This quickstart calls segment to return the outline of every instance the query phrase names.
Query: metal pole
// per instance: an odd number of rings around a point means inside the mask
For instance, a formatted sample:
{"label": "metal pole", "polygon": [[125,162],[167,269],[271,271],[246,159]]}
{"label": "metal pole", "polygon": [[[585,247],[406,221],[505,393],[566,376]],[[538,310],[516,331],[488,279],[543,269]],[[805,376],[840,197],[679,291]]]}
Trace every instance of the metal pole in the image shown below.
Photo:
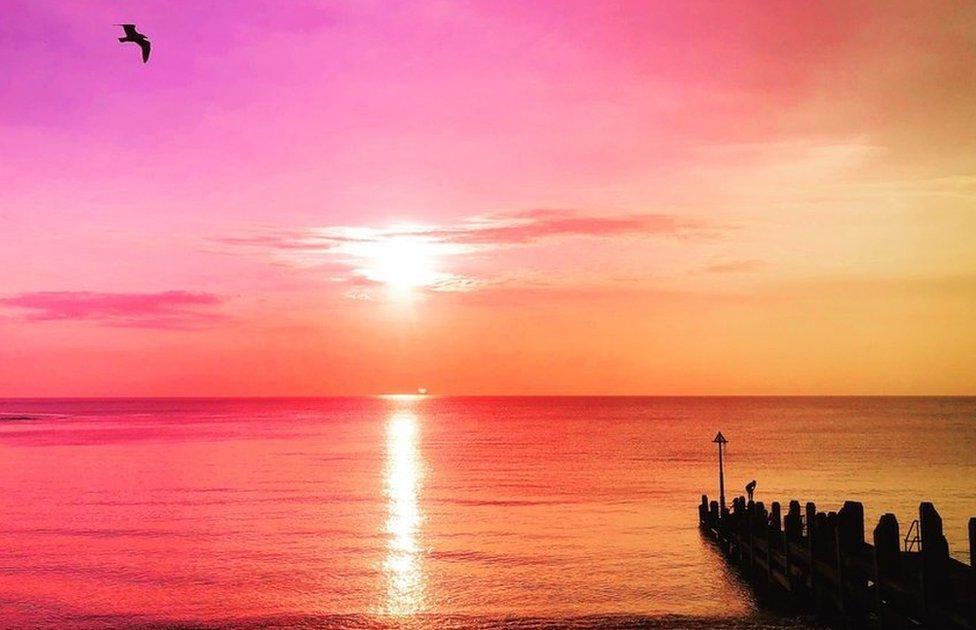
{"label": "metal pole", "polygon": [[721,432],[719,431],[713,441],[718,445],[719,463],[720,502],[720,517],[726,509],[724,481],[724,473],[723,450],[724,445],[728,442]]}
{"label": "metal pole", "polygon": [[726,508],[725,490],[724,483],[724,474],[723,451],[724,442],[718,442],[719,464],[720,497],[720,518]]}

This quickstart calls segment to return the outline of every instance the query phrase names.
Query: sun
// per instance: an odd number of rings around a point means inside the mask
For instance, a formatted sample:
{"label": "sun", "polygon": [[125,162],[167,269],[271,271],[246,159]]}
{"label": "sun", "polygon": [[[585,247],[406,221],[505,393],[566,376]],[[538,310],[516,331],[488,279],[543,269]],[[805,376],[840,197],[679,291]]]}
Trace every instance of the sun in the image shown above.
{"label": "sun", "polygon": [[400,239],[395,238],[375,243],[368,258],[368,266],[362,270],[365,277],[373,281],[382,283],[399,292],[409,292],[416,288],[433,285],[444,275],[434,270],[434,258],[431,244],[420,240],[404,238]]}

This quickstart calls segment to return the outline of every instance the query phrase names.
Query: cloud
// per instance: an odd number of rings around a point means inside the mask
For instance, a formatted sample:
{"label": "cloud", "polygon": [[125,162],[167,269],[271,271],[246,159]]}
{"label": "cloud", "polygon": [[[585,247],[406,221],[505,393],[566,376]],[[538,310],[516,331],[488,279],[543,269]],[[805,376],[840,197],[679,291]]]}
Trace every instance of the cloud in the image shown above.
{"label": "cloud", "polygon": [[740,273],[757,271],[765,267],[767,263],[757,260],[736,260],[712,264],[704,268],[705,272],[718,273]]}
{"label": "cloud", "polygon": [[573,210],[551,209],[536,209],[524,211],[476,216],[454,224],[440,225],[401,225],[384,228],[340,226],[282,230],[273,228],[248,235],[216,238],[216,242],[226,245],[282,252],[324,253],[349,244],[377,243],[397,239],[415,239],[442,245],[476,246],[480,249],[495,247],[530,244],[545,239],[580,237],[595,238],[628,235],[659,235],[682,236],[706,232],[706,226],[702,223],[667,214],[647,213],[616,216],[594,216],[582,215]]}
{"label": "cloud", "polygon": [[171,291],[155,293],[106,293],[66,291],[62,292],[41,292],[25,293],[0,299],[0,306],[27,311],[23,319],[34,322],[49,321],[91,321],[103,326],[166,329],[190,329],[204,327],[226,318],[221,314],[208,310],[224,301],[214,294],[182,291]]}
{"label": "cloud", "polygon": [[440,241],[464,244],[495,245],[525,244],[547,238],[580,236],[589,237],[601,237],[631,234],[675,234],[693,230],[700,226],[668,214],[634,214],[614,217],[582,216],[572,211],[539,209],[512,213],[491,215],[466,221],[458,225],[427,228],[403,233],[408,236],[426,237]]}
{"label": "cloud", "polygon": [[471,277],[456,275],[449,275],[431,284],[430,290],[442,293],[464,293],[479,290],[492,283],[479,279]]}
{"label": "cloud", "polygon": [[330,269],[334,275],[331,279],[362,287],[381,284],[401,275],[403,267],[413,267],[417,288],[440,293],[465,293],[479,290],[497,283],[497,279],[448,273],[440,269],[445,258],[504,249],[531,247],[542,242],[576,238],[594,239],[653,236],[679,238],[709,235],[722,228],[696,220],[660,213],[635,213],[605,216],[589,215],[567,209],[533,209],[520,211],[479,215],[452,223],[428,225],[402,224],[383,227],[361,226],[313,226],[301,228],[259,228],[250,233],[211,239],[233,251],[243,250],[265,255],[281,264]]}

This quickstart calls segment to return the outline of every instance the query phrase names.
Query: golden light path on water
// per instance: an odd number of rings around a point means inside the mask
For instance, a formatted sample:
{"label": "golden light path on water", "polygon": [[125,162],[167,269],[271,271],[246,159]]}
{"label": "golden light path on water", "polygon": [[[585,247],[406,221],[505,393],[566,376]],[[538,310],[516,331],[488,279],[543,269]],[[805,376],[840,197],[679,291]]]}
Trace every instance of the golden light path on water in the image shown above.
{"label": "golden light path on water", "polygon": [[398,411],[391,416],[387,425],[387,437],[385,483],[388,511],[385,531],[389,536],[386,556],[383,567],[387,582],[387,593],[384,612],[391,615],[411,615],[424,609],[424,577],[419,556],[418,539],[422,516],[419,506],[419,496],[423,474],[423,465],[418,446],[418,419],[416,415],[407,411]]}

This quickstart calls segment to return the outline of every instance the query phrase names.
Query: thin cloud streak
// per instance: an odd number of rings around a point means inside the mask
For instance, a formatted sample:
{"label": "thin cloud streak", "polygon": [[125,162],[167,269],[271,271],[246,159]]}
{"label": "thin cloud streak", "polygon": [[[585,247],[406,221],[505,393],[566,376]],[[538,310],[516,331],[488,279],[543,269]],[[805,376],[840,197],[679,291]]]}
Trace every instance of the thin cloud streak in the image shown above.
{"label": "thin cloud streak", "polygon": [[341,226],[283,230],[277,229],[250,235],[216,238],[217,243],[234,246],[246,246],[276,250],[318,251],[333,249],[344,243],[367,243],[399,238],[415,238],[443,244],[474,245],[486,247],[529,244],[546,238],[587,237],[602,237],[628,235],[686,235],[703,231],[707,227],[703,223],[667,214],[648,213],[606,217],[581,215],[572,210],[548,209],[536,209],[524,211],[477,216],[454,225],[406,226],[379,228]]}
{"label": "thin cloud streak", "polygon": [[758,271],[766,267],[768,263],[758,260],[735,260],[733,261],[721,262],[710,265],[704,268],[704,271],[712,273],[744,273]]}
{"label": "thin cloud streak", "polygon": [[116,327],[166,329],[191,329],[207,327],[225,319],[223,314],[207,310],[223,303],[223,299],[213,294],[182,291],[170,291],[155,293],[109,293],[64,291],[24,293],[0,299],[0,306],[25,311],[21,319],[32,322],[67,321],[89,321],[103,326]]}
{"label": "thin cloud streak", "polygon": [[539,209],[515,213],[493,215],[483,218],[477,218],[456,226],[440,227],[400,233],[405,236],[425,237],[445,242],[493,246],[525,244],[547,238],[580,236],[589,237],[601,237],[640,234],[648,235],[659,234],[673,235],[697,229],[701,227],[687,220],[665,214],[637,214],[615,217],[581,216],[572,211]]}
{"label": "thin cloud streak", "polygon": [[[681,238],[712,235],[721,228],[696,220],[660,213],[638,213],[613,216],[593,216],[566,209],[533,209],[522,211],[474,216],[455,224],[439,225],[420,225],[404,224],[387,227],[350,226],[326,226],[286,229],[269,227],[247,234],[216,238],[211,240],[234,251],[246,250],[271,257],[278,262],[298,267],[332,267],[340,270],[336,280],[367,287],[378,283],[370,279],[369,265],[388,248],[408,246],[419,250],[425,257],[434,260],[501,249],[522,248],[563,239],[578,238],[662,237]],[[432,292],[472,292],[498,283],[497,279],[440,272],[422,288]]]}

